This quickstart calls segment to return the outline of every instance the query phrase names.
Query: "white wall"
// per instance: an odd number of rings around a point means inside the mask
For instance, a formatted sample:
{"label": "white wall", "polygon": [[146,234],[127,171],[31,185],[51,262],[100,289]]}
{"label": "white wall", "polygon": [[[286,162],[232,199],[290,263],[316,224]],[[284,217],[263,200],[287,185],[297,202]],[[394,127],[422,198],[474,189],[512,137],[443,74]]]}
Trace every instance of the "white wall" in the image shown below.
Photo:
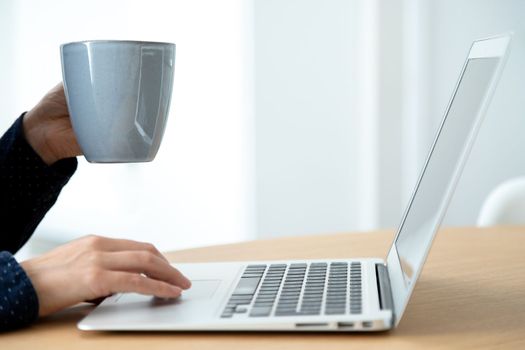
{"label": "white wall", "polygon": [[257,231],[260,236],[396,227],[412,192],[472,41],[478,38],[511,30],[516,32],[511,57],[445,221],[445,225],[473,225],[487,193],[504,179],[524,174],[525,164],[518,157],[525,145],[520,134],[524,121],[519,103],[524,82],[523,47],[525,40],[524,2],[511,0],[495,1],[458,0],[453,1],[411,0],[383,1],[373,0],[337,1],[255,1],[256,133],[256,186]]}
{"label": "white wall", "polygon": [[[405,141],[410,140],[415,136],[410,129],[406,129],[404,122],[407,118],[403,109],[407,92],[404,88],[406,71],[402,63],[408,58],[403,49],[406,41],[403,25],[405,19],[401,1],[378,1],[377,17],[378,33],[376,74],[378,78],[377,88],[376,111],[378,120],[376,129],[378,148],[376,156],[378,164],[377,197],[377,219],[370,228],[385,227],[393,227],[398,224],[406,201],[406,195],[407,189],[403,180],[410,171],[406,171],[407,167],[403,146]],[[410,182],[410,189],[414,186]]]}
{"label": "white wall", "polygon": [[0,57],[0,91],[1,101],[0,106],[1,110],[0,119],[0,133],[10,125],[11,119],[18,113],[15,104],[11,103],[15,97],[13,85],[15,84],[15,77],[13,68],[16,61],[13,53],[15,42],[15,36],[9,35],[15,26],[14,7],[14,1],[0,1],[0,34],[2,45]]}
{"label": "white wall", "polygon": [[282,235],[346,231],[356,226],[358,221],[357,182],[357,164],[353,161],[356,157],[358,129],[354,95],[356,76],[355,42],[356,32],[356,2],[341,0],[322,1],[314,0],[255,0],[254,13],[256,132],[256,204],[257,232],[259,236],[268,237]]}
{"label": "white wall", "polygon": [[[407,0],[393,1],[378,1],[377,6],[377,42],[375,70],[363,78],[376,78],[375,92],[377,105],[375,134],[378,150],[374,155],[379,177],[375,183],[378,204],[375,208],[376,221],[371,220],[372,227],[396,227],[402,212],[405,208],[449,100],[472,41],[476,39],[510,31],[514,32],[511,55],[463,175],[443,225],[474,225],[483,201],[491,190],[506,179],[525,175],[525,165],[520,156],[525,148],[525,142],[521,132],[525,129],[521,96],[525,90],[525,52],[525,22],[523,18],[525,2],[517,0],[490,1],[464,0],[459,1]],[[374,6],[374,1],[367,1],[368,7]],[[363,38],[362,30],[357,36]]]}
{"label": "white wall", "polygon": [[50,88],[61,80],[59,53],[59,45],[65,42],[90,39],[131,39],[175,42],[177,46],[174,91],[167,128],[162,146],[154,162],[134,165],[93,165],[80,160],[78,171],[64,191],[57,204],[42,222],[35,235],[59,242],[90,233],[124,237],[151,241],[164,250],[193,246],[228,242],[251,238],[253,234],[253,194],[250,190],[253,169],[252,88],[253,57],[251,4],[240,0],[216,1],[209,0],[187,1],[106,1],[100,0],[77,2],[56,0],[44,2],[26,0],[22,1],[3,1],[0,22],[5,29],[0,32],[3,45],[2,56],[6,63],[1,67],[0,91],[10,91],[12,98],[2,101],[1,120],[4,130],[21,111],[29,109]]}

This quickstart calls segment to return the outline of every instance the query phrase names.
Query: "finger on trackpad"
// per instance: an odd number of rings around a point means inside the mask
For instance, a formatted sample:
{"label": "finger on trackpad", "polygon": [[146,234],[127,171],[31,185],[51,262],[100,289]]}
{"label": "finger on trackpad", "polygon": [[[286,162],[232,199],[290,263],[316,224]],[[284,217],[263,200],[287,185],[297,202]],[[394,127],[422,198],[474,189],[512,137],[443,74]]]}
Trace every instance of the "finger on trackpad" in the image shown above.
{"label": "finger on trackpad", "polygon": [[220,284],[221,280],[192,280],[192,285],[190,289],[184,290],[180,298],[183,300],[189,300],[200,299],[211,298],[217,290]]}
{"label": "finger on trackpad", "polygon": [[208,299],[212,297],[217,290],[220,284],[221,280],[191,280],[192,284],[191,288],[183,291],[182,295],[179,297],[174,299],[170,299],[154,297],[151,301],[153,306],[157,306],[175,304],[179,304],[183,302],[190,301]]}

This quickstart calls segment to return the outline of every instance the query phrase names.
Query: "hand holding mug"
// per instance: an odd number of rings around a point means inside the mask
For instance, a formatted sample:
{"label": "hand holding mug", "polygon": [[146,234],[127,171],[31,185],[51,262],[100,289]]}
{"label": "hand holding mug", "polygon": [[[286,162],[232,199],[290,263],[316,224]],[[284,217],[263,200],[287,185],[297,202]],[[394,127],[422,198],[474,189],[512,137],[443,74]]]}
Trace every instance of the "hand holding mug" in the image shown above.
{"label": "hand holding mug", "polygon": [[50,165],[61,159],[65,158],[74,157],[82,154],[72,127],[64,93],[63,84],[59,83],[44,96],[39,103],[24,116],[23,123],[24,132],[26,139],[30,145],[46,164]]}

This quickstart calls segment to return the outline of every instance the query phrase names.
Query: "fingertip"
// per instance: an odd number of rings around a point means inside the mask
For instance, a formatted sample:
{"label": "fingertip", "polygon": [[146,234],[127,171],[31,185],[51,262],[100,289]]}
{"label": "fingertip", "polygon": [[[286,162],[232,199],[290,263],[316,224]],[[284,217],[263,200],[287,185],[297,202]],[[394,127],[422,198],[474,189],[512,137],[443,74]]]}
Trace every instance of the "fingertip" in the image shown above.
{"label": "fingertip", "polygon": [[172,286],[171,289],[173,299],[174,298],[179,297],[182,293],[182,289],[176,286]]}
{"label": "fingertip", "polygon": [[190,280],[186,278],[184,282],[183,281],[183,285],[182,287],[187,290],[187,289],[191,288],[192,284]]}
{"label": "fingertip", "polygon": [[183,274],[172,265],[172,268],[175,274],[174,279],[172,283],[175,285],[182,287],[184,289],[189,289],[192,285],[190,279]]}

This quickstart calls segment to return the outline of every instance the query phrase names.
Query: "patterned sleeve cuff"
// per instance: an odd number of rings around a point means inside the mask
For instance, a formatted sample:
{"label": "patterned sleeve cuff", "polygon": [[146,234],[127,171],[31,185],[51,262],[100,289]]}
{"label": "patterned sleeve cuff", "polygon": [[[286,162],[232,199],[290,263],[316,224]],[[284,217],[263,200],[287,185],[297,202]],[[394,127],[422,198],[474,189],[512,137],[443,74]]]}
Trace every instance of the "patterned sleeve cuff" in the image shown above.
{"label": "patterned sleeve cuff", "polygon": [[23,129],[23,119],[26,113],[23,113],[15,122],[12,127],[12,132],[14,133],[14,137],[12,145],[15,153],[18,152],[19,154],[17,159],[23,159],[26,167],[32,167],[36,170],[46,173],[46,175],[55,177],[62,186],[66,183],[76,170],[77,166],[77,162],[76,158],[68,158],[60,160],[51,165],[47,165],[33,149],[26,140]]}
{"label": "patterned sleeve cuff", "polygon": [[36,292],[31,282],[25,272],[11,254],[7,252],[0,252],[0,330],[7,330],[22,327],[30,324],[38,318],[39,305]]}
{"label": "patterned sleeve cuff", "polygon": [[60,160],[50,166],[44,163],[40,157],[26,141],[23,130],[23,119],[25,113],[16,120],[13,125],[2,138],[0,156],[0,162],[2,186],[8,192],[13,192],[12,199],[19,203],[31,203],[33,209],[45,208],[54,203],[63,186],[67,183],[77,168],[77,162],[76,158],[69,158]]}

